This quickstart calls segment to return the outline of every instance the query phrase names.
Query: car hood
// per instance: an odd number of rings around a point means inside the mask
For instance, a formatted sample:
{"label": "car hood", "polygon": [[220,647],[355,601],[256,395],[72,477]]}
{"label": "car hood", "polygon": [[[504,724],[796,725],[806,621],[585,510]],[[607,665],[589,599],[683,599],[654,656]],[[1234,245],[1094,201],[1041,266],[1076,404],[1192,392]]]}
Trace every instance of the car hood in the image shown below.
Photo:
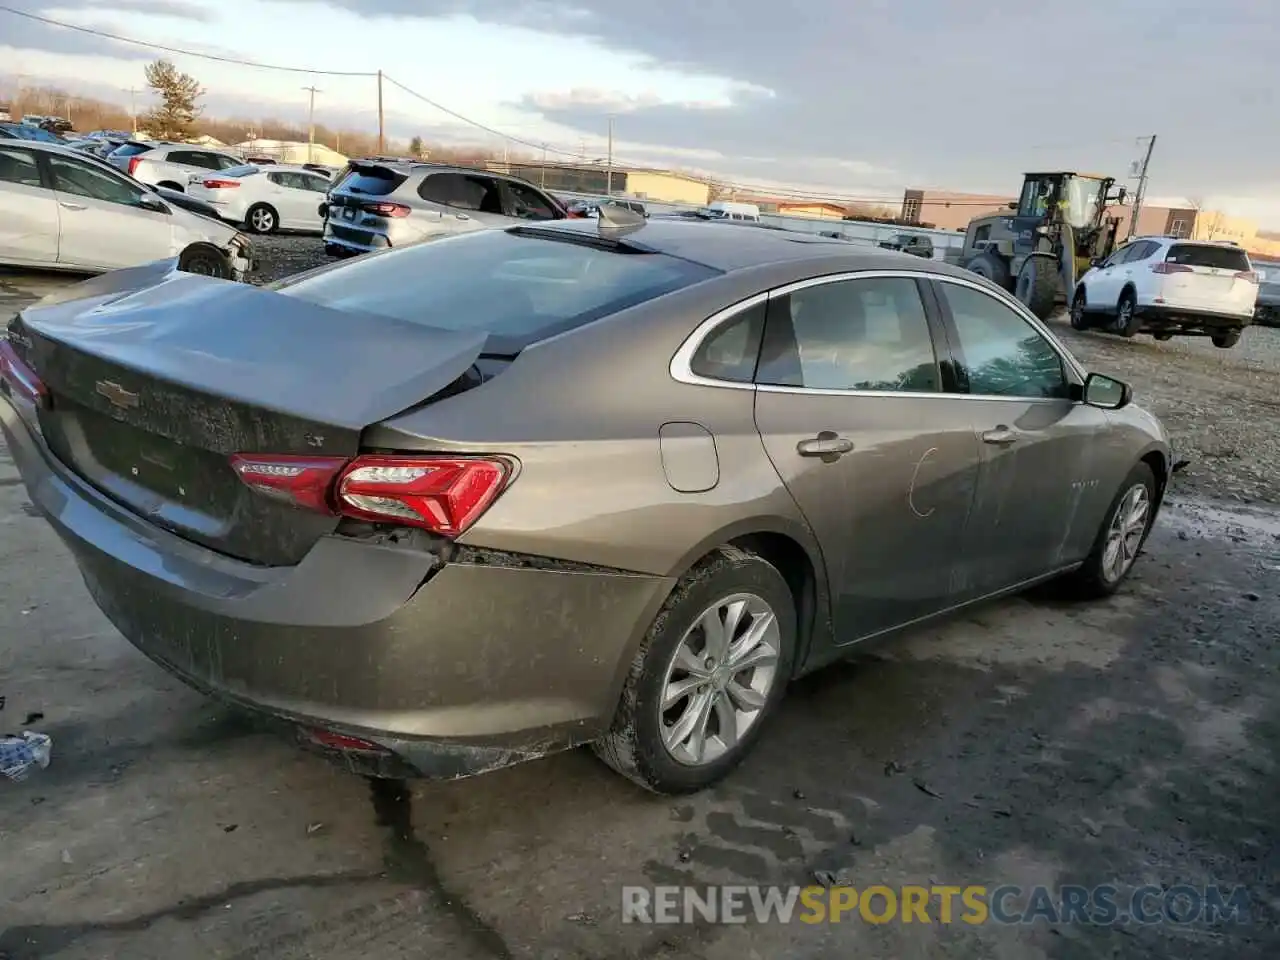
{"label": "car hood", "polygon": [[484,331],[455,332],[376,315],[334,309],[250,285],[181,272],[172,259],[103,275],[51,296],[24,310],[15,321],[19,338],[48,344],[43,353],[96,358],[95,368],[121,368],[209,395],[357,432],[424,401],[462,376],[478,359],[488,336]]}

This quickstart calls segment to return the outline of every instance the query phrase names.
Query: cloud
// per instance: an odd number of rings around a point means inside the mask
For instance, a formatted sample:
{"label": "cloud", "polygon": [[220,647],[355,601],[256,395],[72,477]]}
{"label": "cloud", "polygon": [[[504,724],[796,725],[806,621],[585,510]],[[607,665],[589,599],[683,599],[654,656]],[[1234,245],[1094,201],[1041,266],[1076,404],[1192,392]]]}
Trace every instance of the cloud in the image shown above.
{"label": "cloud", "polygon": [[[6,47],[21,51],[36,51],[68,55],[99,56],[125,60],[138,60],[149,59],[148,51],[135,45],[127,44],[81,31],[54,25],[0,10],[0,48]],[[37,0],[7,0],[6,5],[22,12],[58,21],[58,10],[78,9],[74,1],[53,10]],[[11,70],[18,73],[19,63],[5,64]],[[126,0],[126,4],[142,2],[147,0]],[[79,9],[89,8],[84,4],[79,4]]]}
{"label": "cloud", "polygon": [[[1246,0],[1222,0],[1208,7],[1198,0],[1162,0],[1157,14],[1148,0],[1081,0],[1069,5],[1026,4],[1023,0],[988,0],[978,5],[942,0],[861,0],[814,0],[781,6],[772,0],[690,3],[685,0],[540,0],[330,0],[366,17],[466,15],[487,22],[594,40],[616,50],[643,55],[660,67],[730,79],[776,95],[737,98],[730,108],[714,111],[686,104],[628,104],[625,136],[636,141],[706,148],[726,155],[776,155],[786,163],[813,156],[842,158],[900,172],[917,184],[1007,192],[1031,166],[1079,164],[1125,174],[1139,135],[1161,135],[1152,170],[1164,191],[1243,192],[1237,185],[1275,186],[1272,159],[1280,148],[1280,129],[1266,118],[1275,81],[1271,7]],[[599,105],[576,102],[568,92],[543,92],[523,102],[552,121],[581,129],[599,128]]]}

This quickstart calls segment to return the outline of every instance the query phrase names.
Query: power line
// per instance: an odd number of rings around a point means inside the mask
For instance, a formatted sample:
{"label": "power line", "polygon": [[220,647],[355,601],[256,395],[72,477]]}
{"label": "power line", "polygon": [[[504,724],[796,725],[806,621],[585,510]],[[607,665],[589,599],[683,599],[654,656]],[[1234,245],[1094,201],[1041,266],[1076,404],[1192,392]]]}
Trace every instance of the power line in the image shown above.
{"label": "power line", "polygon": [[194,51],[126,37],[91,28],[63,22],[0,4],[0,11],[49,25],[119,42],[161,51],[235,65],[287,72],[321,75],[353,77],[375,77],[375,72],[320,70],[263,63],[225,56]]}
{"label": "power line", "polygon": [[406,86],[387,74],[383,74],[383,79],[400,90],[439,111],[463,123],[509,142],[552,153],[563,156],[581,158],[583,154],[560,150],[548,146],[542,142],[535,142],[512,136],[457,112]]}

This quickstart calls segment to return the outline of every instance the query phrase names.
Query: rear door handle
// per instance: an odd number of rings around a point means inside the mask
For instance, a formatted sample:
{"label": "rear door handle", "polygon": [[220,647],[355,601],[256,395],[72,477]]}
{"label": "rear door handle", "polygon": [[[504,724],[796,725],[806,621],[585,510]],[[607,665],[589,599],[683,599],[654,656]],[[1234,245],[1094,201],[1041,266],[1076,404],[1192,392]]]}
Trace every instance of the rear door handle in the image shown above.
{"label": "rear door handle", "polygon": [[982,434],[982,439],[984,443],[1003,446],[1011,444],[1017,441],[1018,437],[1016,433],[1006,426],[1001,425],[994,429],[987,431]]}
{"label": "rear door handle", "polygon": [[796,448],[799,455],[805,457],[816,457],[821,458],[829,462],[838,458],[842,455],[851,452],[854,448],[853,442],[830,431],[822,431],[816,437],[799,441]]}
{"label": "rear door handle", "polygon": [[66,201],[60,201],[60,206],[68,210],[81,211],[86,209],[85,205],[78,204]]}

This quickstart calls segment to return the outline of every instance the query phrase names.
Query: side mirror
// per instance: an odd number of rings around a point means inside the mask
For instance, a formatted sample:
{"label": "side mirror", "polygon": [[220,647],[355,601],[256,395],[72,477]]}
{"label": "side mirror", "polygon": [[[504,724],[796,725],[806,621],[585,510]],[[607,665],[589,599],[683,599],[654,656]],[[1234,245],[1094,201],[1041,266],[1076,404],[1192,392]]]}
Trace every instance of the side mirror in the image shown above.
{"label": "side mirror", "polygon": [[1095,257],[1090,260],[1090,264],[1092,268],[1099,268],[1106,262],[1105,258]]}
{"label": "side mirror", "polygon": [[152,194],[144,194],[139,198],[138,205],[143,208],[154,212],[168,214],[171,212],[169,207],[159,197]]}
{"label": "side mirror", "polygon": [[1122,381],[1097,373],[1091,373],[1087,376],[1083,389],[1083,399],[1086,404],[1103,409],[1116,410],[1128,405],[1132,399],[1132,389],[1130,385]]}
{"label": "side mirror", "polygon": [[1006,204],[1006,208],[1012,210],[1017,210],[1018,206],[1017,202],[1009,202]]}

